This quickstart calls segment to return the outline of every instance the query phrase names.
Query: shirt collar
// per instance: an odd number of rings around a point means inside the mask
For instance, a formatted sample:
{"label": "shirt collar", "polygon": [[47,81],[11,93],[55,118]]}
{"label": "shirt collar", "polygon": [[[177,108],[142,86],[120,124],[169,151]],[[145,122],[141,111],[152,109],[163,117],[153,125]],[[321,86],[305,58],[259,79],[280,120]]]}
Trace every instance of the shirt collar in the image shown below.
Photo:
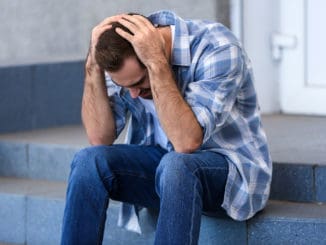
{"label": "shirt collar", "polygon": [[190,39],[188,30],[186,22],[174,13],[170,11],[165,10],[163,11],[155,12],[148,17],[151,22],[155,25],[175,25],[175,32],[173,44],[172,57],[172,65],[186,66],[190,66],[191,62],[190,49]]}

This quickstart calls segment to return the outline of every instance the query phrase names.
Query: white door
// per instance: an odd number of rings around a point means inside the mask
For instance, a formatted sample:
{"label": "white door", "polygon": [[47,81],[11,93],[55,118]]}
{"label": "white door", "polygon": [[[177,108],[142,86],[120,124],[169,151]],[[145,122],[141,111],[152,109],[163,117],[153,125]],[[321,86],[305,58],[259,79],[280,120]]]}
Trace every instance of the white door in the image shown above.
{"label": "white door", "polygon": [[[276,56],[280,55],[280,92],[281,110],[286,113],[311,114],[326,115],[326,25],[326,0],[279,0],[280,14],[280,32],[278,36],[281,45],[279,50],[275,49]],[[277,51],[281,51],[279,55]],[[282,48],[282,41],[284,46]]]}

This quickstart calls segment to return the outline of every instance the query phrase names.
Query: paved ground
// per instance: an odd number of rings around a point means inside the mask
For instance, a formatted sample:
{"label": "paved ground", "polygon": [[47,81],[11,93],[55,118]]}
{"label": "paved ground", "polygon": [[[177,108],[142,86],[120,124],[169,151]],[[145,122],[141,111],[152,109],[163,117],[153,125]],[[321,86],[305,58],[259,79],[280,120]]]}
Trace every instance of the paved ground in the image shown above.
{"label": "paved ground", "polygon": [[271,154],[274,161],[278,162],[297,163],[324,164],[326,165],[326,117],[303,116],[281,115],[269,115],[263,117],[263,124],[267,134],[269,142]]}
{"label": "paved ground", "polygon": [[[326,117],[300,116],[284,115],[280,115],[267,115],[263,116],[263,124],[266,131],[269,142],[272,157],[275,162],[321,164],[326,164]],[[88,143],[84,132],[81,125],[64,127],[15,133],[0,135],[0,139],[19,141],[23,141],[43,143],[48,143],[86,146]],[[120,136],[119,142],[122,141]]]}

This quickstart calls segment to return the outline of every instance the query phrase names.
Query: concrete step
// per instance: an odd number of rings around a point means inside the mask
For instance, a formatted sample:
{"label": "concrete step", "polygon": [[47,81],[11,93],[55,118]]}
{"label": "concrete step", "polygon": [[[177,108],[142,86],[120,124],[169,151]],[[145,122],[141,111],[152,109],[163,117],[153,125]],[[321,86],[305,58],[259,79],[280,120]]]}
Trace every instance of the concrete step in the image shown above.
{"label": "concrete step", "polygon": [[[272,189],[271,190],[271,199],[302,202],[326,202],[326,152],[326,143],[323,135],[326,130],[326,119],[317,117],[306,117],[274,115],[272,116],[264,116],[263,120],[267,133],[270,144],[272,158],[274,163]],[[0,135],[0,176],[53,180],[58,181],[63,181],[67,180],[70,169],[70,163],[75,152],[88,145],[85,133],[81,125],[71,126],[31,131]],[[116,142],[119,143],[123,142],[124,133]]]}
{"label": "concrete step", "polygon": [[0,241],[2,242],[22,244],[34,244],[35,241],[40,241],[35,244],[41,244],[41,241],[46,244],[45,240],[52,241],[53,237],[58,245],[58,238],[54,238],[60,233],[60,226],[62,219],[62,211],[64,207],[64,191],[66,187],[65,183],[61,182],[38,181],[26,179],[6,178],[0,178]]}
{"label": "concrete step", "polygon": [[0,245],[24,245],[24,244],[10,243],[8,243],[0,242]]}
{"label": "concrete step", "polygon": [[80,149],[78,147],[63,145],[44,144],[19,142],[8,142],[0,141],[0,174],[1,176],[37,179],[58,180],[67,180],[70,168],[70,163],[76,151]]}
{"label": "concrete step", "polygon": [[273,163],[273,177],[272,181],[270,198],[274,200],[283,200],[299,202],[326,202],[326,166],[323,164],[297,164],[277,163]]}
{"label": "concrete step", "polygon": [[294,244],[298,245],[313,244],[326,244],[326,204],[306,203],[296,203],[271,201],[263,212],[262,212],[254,218],[247,222],[248,224],[248,244],[253,244],[257,245],[264,244]]}
{"label": "concrete step", "polygon": [[[271,201],[263,212],[247,222],[236,222],[224,216],[208,217],[203,215],[200,237],[200,245],[225,244],[326,244],[325,234],[326,230],[326,205],[281,202]],[[7,243],[35,245],[46,245],[59,244],[60,238],[61,224],[65,201],[65,192],[66,186],[65,182],[59,182],[1,177],[0,182],[0,242]],[[110,202],[104,240],[104,244],[112,244],[117,245],[128,244],[132,245],[153,244],[157,214],[144,209],[140,214],[141,218],[142,235],[126,231],[116,226],[119,207],[119,202]]]}
{"label": "concrete step", "polygon": [[[59,244],[60,240],[61,223],[63,214],[65,199],[65,192],[66,186],[65,182],[54,182],[38,180],[7,178],[1,177],[0,182],[0,242],[37,245],[50,245]],[[119,207],[119,203],[111,201],[108,211],[108,217],[104,239],[104,244],[152,244],[154,238],[156,218],[157,214],[148,212],[144,209],[140,214],[142,222],[141,225],[144,235],[139,235],[117,227],[117,222]],[[218,225],[214,218],[203,218],[203,235],[201,236],[202,244],[214,244],[205,242],[212,242],[219,233],[229,234],[221,240],[226,244],[235,243],[241,244],[245,238],[245,224],[236,222],[229,220],[222,220]],[[220,228],[213,233],[209,233],[212,225],[216,225]],[[240,236],[230,236],[233,231],[238,231]]]}
{"label": "concrete step", "polygon": [[326,202],[326,135],[326,117],[314,116],[303,116],[275,114],[277,115],[267,115],[263,116],[263,123],[268,139],[272,158],[274,163],[273,178],[271,193],[271,198],[274,199],[295,201],[304,202]]}
{"label": "concrete step", "polygon": [[[29,131],[14,133],[0,135],[0,176],[39,179],[44,179],[53,181],[63,181],[67,180],[69,174],[71,161],[75,153],[82,148],[89,145],[84,131],[82,125],[77,125],[73,126],[69,126],[54,128],[33,130]],[[124,133],[115,141],[118,143],[123,141]]]}

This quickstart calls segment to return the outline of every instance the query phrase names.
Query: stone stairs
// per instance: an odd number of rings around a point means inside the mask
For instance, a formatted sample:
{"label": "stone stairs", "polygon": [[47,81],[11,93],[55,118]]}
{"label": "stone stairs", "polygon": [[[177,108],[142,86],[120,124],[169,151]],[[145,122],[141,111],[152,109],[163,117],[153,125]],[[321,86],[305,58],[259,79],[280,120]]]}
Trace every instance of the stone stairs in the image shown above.
{"label": "stone stairs", "polygon": [[[236,222],[224,216],[208,217],[203,215],[200,237],[200,245],[227,244],[326,244],[326,139],[326,118],[276,115],[263,116],[263,121],[269,139],[272,157],[274,164],[272,190],[270,200],[265,210],[258,214],[251,220],[244,222]],[[49,245],[59,244],[62,218],[65,201],[66,181],[68,177],[71,159],[76,151],[88,145],[82,126],[71,126],[43,129],[0,135],[0,244],[8,244]],[[110,202],[104,240],[104,244],[152,244],[155,231],[155,225],[157,214],[146,210],[141,211],[142,221],[141,226],[144,234],[140,235],[116,227],[119,202]],[[117,142],[122,142],[120,137]]]}
{"label": "stone stairs", "polygon": [[[80,124],[80,104],[82,93],[83,61],[48,63],[6,67],[0,67],[0,240],[0,244],[54,245],[60,243],[61,224],[65,200],[66,182],[69,174],[70,162],[76,151],[88,145],[85,134]],[[269,140],[274,165],[272,189],[269,203],[263,211],[247,222],[236,222],[224,216],[208,217],[203,215],[200,236],[200,245],[231,244],[243,244],[247,245],[258,244],[326,244],[326,117],[269,115],[262,118]],[[116,227],[119,202],[110,202],[104,240],[104,244],[124,245],[129,244],[152,244],[155,232],[155,225],[157,214],[146,210],[141,211],[143,235],[139,235]]]}

